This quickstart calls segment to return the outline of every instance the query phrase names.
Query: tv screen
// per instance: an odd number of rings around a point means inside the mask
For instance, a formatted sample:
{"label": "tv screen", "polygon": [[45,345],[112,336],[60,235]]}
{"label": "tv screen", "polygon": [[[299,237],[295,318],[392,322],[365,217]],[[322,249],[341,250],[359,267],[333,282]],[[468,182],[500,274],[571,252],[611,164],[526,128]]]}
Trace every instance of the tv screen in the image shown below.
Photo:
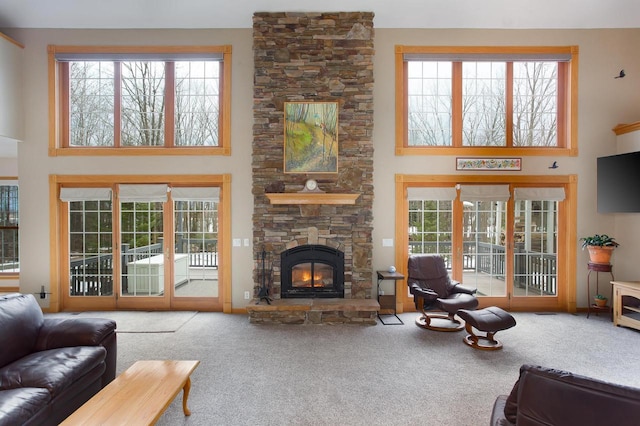
{"label": "tv screen", "polygon": [[599,213],[611,213],[640,212],[640,152],[629,153],[597,158],[597,207]]}

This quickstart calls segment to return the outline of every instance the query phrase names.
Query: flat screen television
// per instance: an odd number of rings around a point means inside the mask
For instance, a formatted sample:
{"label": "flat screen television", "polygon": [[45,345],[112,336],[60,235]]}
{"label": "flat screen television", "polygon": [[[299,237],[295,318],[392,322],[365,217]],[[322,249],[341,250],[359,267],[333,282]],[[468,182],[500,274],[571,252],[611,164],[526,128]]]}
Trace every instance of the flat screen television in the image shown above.
{"label": "flat screen television", "polygon": [[597,158],[597,208],[599,213],[617,213],[640,212],[640,152],[635,152]]}

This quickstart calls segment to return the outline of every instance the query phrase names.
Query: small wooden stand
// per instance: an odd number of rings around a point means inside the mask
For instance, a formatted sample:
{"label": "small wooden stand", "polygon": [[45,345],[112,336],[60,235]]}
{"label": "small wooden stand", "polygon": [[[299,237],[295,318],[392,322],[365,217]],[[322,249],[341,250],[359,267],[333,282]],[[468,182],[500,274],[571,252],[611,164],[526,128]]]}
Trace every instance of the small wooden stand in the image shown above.
{"label": "small wooden stand", "polygon": [[[588,262],[587,289],[587,298],[588,302],[587,319],[592,311],[596,313],[596,314],[600,312],[612,312],[610,305],[606,305],[601,307],[592,302],[592,298],[595,294],[599,294],[599,284],[598,280],[599,276],[599,272],[606,272],[610,273],[611,277],[611,281],[614,281],[614,276],[612,272],[612,264],[604,264],[594,263]],[[595,289],[595,293],[592,295],[591,291],[590,278],[592,272],[596,271]],[[611,293],[611,297],[613,297],[613,290]]]}
{"label": "small wooden stand", "polygon": [[[378,315],[380,322],[384,325],[404,325],[403,321],[397,316],[397,289],[395,283],[406,278],[403,275],[397,272],[390,272],[382,270],[377,271],[378,301],[380,305],[380,311]],[[383,280],[390,280],[394,281],[394,291],[393,295],[381,295],[380,285]],[[397,322],[390,323],[383,320],[381,315],[393,315],[397,320]],[[382,312],[383,308],[387,312]]]}

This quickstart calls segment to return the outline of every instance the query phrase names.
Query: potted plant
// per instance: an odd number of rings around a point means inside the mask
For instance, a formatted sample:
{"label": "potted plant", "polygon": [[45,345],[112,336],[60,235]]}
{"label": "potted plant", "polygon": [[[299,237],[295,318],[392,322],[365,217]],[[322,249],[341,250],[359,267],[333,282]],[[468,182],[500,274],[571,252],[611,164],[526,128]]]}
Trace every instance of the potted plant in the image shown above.
{"label": "potted plant", "polygon": [[613,251],[619,244],[611,237],[605,234],[594,234],[596,235],[579,238],[582,243],[582,249],[588,248],[591,263],[602,264],[610,264],[610,259]]}
{"label": "potted plant", "polygon": [[607,304],[608,299],[604,296],[601,294],[596,294],[595,297],[595,304],[599,307],[601,308],[606,306]]}

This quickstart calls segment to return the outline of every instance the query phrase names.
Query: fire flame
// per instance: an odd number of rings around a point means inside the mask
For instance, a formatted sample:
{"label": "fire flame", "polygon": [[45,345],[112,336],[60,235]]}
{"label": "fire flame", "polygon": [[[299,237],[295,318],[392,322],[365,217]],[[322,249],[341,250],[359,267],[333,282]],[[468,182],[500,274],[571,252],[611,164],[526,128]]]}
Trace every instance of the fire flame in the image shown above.
{"label": "fire flame", "polygon": [[299,287],[311,287],[313,283],[317,287],[324,286],[324,280],[326,277],[321,273],[316,271],[313,275],[313,281],[312,276],[310,270],[305,270],[303,271],[295,271],[293,277],[294,286]]}

